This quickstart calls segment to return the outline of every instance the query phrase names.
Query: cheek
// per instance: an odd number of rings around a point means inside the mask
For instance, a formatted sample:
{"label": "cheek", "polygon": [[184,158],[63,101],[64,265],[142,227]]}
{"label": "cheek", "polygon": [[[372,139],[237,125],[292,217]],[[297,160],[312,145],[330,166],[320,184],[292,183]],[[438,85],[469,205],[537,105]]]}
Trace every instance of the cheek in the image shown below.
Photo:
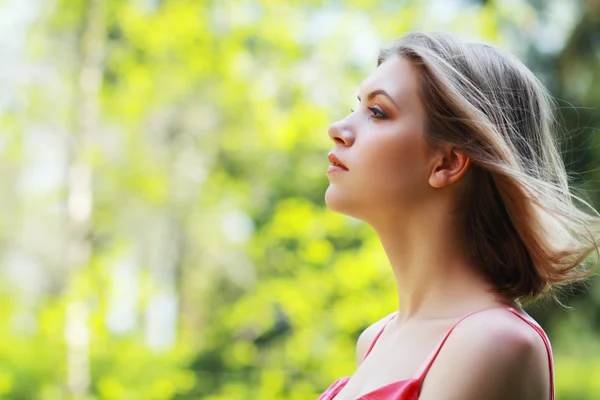
{"label": "cheek", "polygon": [[397,191],[404,192],[412,189],[416,189],[419,184],[423,184],[424,177],[423,170],[424,159],[421,144],[418,139],[405,135],[407,136],[391,140],[381,141],[370,153],[368,159],[364,160],[370,164],[365,169],[373,183],[379,186],[383,189],[387,188],[391,191]]}

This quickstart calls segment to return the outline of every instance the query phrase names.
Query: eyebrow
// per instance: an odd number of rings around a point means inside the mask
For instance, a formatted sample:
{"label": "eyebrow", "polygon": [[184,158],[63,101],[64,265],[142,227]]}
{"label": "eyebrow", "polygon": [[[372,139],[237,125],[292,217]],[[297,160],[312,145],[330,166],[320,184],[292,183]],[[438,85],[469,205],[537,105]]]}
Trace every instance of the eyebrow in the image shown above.
{"label": "eyebrow", "polygon": [[[385,96],[399,109],[398,105],[396,103],[386,91],[382,89],[378,89],[373,91],[367,96],[367,100],[371,100],[375,97],[380,94]],[[361,101],[360,97],[361,96],[357,95],[357,100]]]}

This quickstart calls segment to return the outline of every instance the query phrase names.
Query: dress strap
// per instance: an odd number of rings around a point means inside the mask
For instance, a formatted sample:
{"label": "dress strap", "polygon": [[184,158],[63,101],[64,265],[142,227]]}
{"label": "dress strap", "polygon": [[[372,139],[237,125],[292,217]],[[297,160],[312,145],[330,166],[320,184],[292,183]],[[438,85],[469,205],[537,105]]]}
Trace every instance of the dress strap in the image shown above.
{"label": "dress strap", "polygon": [[441,341],[424,369],[419,378],[419,381],[422,383],[433,363],[437,357],[443,346],[452,332],[462,321],[475,314],[485,311],[493,309],[497,309],[500,307],[494,307],[490,308],[487,308],[475,311],[467,314],[460,318],[450,329],[445,335]]}
{"label": "dress strap", "polygon": [[552,353],[551,345],[549,340],[547,336],[543,330],[540,326],[527,319],[520,314],[512,308],[507,309],[530,326],[539,334],[543,341],[545,345],[547,353],[549,366],[550,386],[550,400],[555,400],[554,385],[554,369]]}
{"label": "dress strap", "polygon": [[388,319],[383,326],[379,331],[372,342],[371,343],[363,359],[363,361],[364,361],[371,351],[377,341],[383,332],[388,323],[395,317],[397,313],[393,313],[389,319],[388,317]]}

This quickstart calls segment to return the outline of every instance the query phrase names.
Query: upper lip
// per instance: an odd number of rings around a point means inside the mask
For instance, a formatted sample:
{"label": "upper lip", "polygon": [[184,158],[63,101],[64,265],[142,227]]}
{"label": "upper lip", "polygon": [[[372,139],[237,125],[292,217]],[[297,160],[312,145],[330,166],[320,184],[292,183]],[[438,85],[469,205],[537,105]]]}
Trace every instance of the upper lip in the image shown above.
{"label": "upper lip", "polygon": [[348,171],[348,169],[338,158],[333,152],[331,152],[328,154],[328,158],[331,164],[332,165],[341,167],[347,171]]}

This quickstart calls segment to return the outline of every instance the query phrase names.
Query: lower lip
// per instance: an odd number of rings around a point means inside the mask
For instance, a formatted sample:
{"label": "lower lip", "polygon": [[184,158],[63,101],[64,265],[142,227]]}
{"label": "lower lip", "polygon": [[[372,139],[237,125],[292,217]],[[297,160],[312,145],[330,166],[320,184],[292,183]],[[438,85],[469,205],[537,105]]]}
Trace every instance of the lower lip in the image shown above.
{"label": "lower lip", "polygon": [[329,173],[340,172],[346,172],[347,170],[339,166],[336,166],[332,165],[328,167],[327,171],[328,175]]}

